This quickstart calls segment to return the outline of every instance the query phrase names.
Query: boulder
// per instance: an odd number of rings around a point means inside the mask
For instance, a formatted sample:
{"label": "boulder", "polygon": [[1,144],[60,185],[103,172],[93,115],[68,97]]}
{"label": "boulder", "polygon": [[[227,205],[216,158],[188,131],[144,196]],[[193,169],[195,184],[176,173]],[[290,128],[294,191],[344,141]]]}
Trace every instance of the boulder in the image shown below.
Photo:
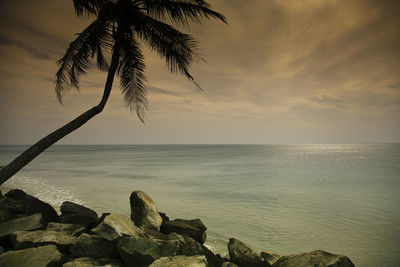
{"label": "boulder", "polygon": [[150,232],[146,232],[146,236],[139,237],[138,239],[128,237],[121,239],[118,243],[118,250],[122,260],[128,266],[136,264],[139,266],[147,266],[157,259],[164,257],[171,257],[181,255],[187,256],[202,255],[206,256],[209,266],[220,266],[221,263],[215,255],[205,247],[191,238],[174,233],[167,235],[155,232],[154,232],[152,236]]}
{"label": "boulder", "polygon": [[121,263],[117,260],[104,258],[105,259],[93,259],[88,257],[84,257],[82,258],[78,258],[68,262],[62,265],[62,267],[103,267],[101,266],[108,267],[122,267]]}
{"label": "boulder", "polygon": [[163,257],[153,262],[149,267],[206,267],[208,266],[207,259],[203,256],[176,256],[172,257]]}
{"label": "boulder", "polygon": [[19,218],[7,221],[0,224],[0,245],[7,247],[11,246],[10,245],[10,238],[11,234],[17,231],[28,231],[40,229],[43,229],[44,227],[41,214],[35,214],[30,216],[26,217]]}
{"label": "boulder", "polygon": [[237,267],[239,266],[231,262],[227,261],[228,262],[223,262],[221,266],[222,267]]}
{"label": "boulder", "polygon": [[28,195],[27,194],[23,200],[24,212],[26,215],[30,215],[38,213],[41,213],[44,223],[47,225],[48,222],[57,221],[58,217],[58,215],[54,208],[49,204],[38,199],[38,198]]}
{"label": "boulder", "polygon": [[51,221],[56,221],[58,217],[57,213],[52,206],[32,196],[27,194],[23,191],[18,189],[14,189],[9,191],[6,195],[0,202],[0,220],[5,221],[4,215],[5,213],[9,215],[12,214],[12,216],[8,216],[9,219],[17,217],[25,216],[34,214],[41,213],[43,221],[46,224]]}
{"label": "boulder", "polygon": [[130,218],[124,215],[115,213],[112,213],[107,216],[104,219],[101,223],[92,230],[94,233],[110,241],[115,241],[125,236],[130,236],[138,239],[142,232],[139,228],[137,228]]}
{"label": "boulder", "polygon": [[161,215],[162,220],[162,224],[171,220],[169,218],[166,214],[167,213],[159,212],[160,217]]}
{"label": "boulder", "polygon": [[156,206],[154,202],[148,195],[141,191],[132,191],[130,198],[131,214],[131,218],[137,226],[144,229],[148,229],[155,230],[159,231],[163,220],[159,214],[157,210]]}
{"label": "boulder", "polygon": [[97,213],[94,211],[88,208],[78,204],[72,202],[66,201],[67,202],[63,202],[60,208],[61,214],[59,220],[62,223],[79,224],[89,228],[93,227],[97,224],[99,219]]}
{"label": "boulder", "polygon": [[234,263],[240,267],[266,267],[271,266],[268,262],[264,262],[256,253],[249,248],[243,243],[237,239],[231,238],[229,241],[228,245],[228,249],[230,257],[230,261]]}
{"label": "boulder", "polygon": [[4,253],[5,251],[5,249],[4,248],[0,246],[0,255]]}
{"label": "boulder", "polygon": [[114,249],[114,245],[113,243],[98,236],[94,235],[83,234],[78,238],[77,242],[72,245],[71,250],[71,254],[75,257],[88,257],[96,259],[105,258],[109,258],[113,255]]}
{"label": "boulder", "polygon": [[52,222],[48,224],[46,230],[51,231],[62,232],[68,235],[77,236],[78,236],[86,230],[86,229],[83,225],[75,224],[69,224]]}
{"label": "boulder", "polygon": [[17,189],[13,189],[9,191],[4,195],[7,197],[17,200],[23,200],[27,195],[23,190]]}
{"label": "boulder", "polygon": [[3,222],[13,219],[23,217],[25,216],[24,211],[24,207],[23,202],[22,200],[18,200],[7,197],[3,197],[0,201],[0,223]]}
{"label": "boulder", "polygon": [[260,256],[263,260],[269,262],[272,266],[280,257],[281,256],[275,253],[270,251],[265,250],[261,252]]}
{"label": "boulder", "polygon": [[168,234],[173,233],[171,232],[177,233],[181,235],[185,235],[190,237],[202,244],[205,243],[206,239],[207,236],[205,231],[207,230],[207,229],[200,219],[187,220],[181,219],[176,219],[171,221],[165,222],[161,225],[161,232]]}
{"label": "boulder", "polygon": [[45,267],[54,267],[61,266],[62,262],[62,254],[57,250],[56,246],[52,245],[43,246],[36,248],[31,248],[20,250],[14,251],[10,251],[0,255],[0,266],[5,267],[32,267],[36,266]]}
{"label": "boulder", "polygon": [[11,241],[14,249],[21,249],[41,246],[48,245],[56,245],[58,249],[62,252],[68,251],[73,243],[77,241],[77,237],[66,235],[65,233],[52,231],[40,230],[35,231],[22,231],[14,232],[11,237]]}
{"label": "boulder", "polygon": [[307,267],[311,266],[326,267],[354,267],[354,265],[348,257],[339,255],[332,254],[322,250],[318,250],[309,252],[295,255],[283,256],[277,261],[272,265],[275,267]]}

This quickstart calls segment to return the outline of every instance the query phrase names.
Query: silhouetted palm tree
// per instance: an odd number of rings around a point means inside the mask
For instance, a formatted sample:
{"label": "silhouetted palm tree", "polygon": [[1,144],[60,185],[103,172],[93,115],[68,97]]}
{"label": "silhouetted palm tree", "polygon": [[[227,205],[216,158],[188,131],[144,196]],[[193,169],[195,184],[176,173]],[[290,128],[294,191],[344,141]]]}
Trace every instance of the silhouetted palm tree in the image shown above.
{"label": "silhouetted palm tree", "polygon": [[[85,73],[92,58],[96,59],[98,68],[104,71],[108,71],[104,92],[100,103],[62,127],[53,132],[33,145],[5,167],[0,170],[0,184],[3,183],[42,152],[68,134],[80,127],[102,111],[110,95],[115,74],[119,75],[122,92],[127,106],[136,112],[141,122],[147,108],[146,89],[144,72],[145,62],[138,41],[142,40],[154,51],[164,58],[171,72],[178,72],[183,74],[190,80],[195,81],[189,72],[190,63],[201,60],[197,52],[195,39],[190,35],[181,32],[169,25],[165,21],[186,25],[191,22],[200,23],[204,20],[213,18],[218,19],[226,23],[225,17],[221,14],[212,10],[210,4],[203,0],[73,0],[75,10],[78,16],[89,15],[97,18],[71,42],[64,56],[58,61],[59,69],[56,75],[56,91],[58,99],[61,103],[63,95],[73,87],[78,88],[80,75]],[[111,52],[111,60],[108,64],[104,52]]]}

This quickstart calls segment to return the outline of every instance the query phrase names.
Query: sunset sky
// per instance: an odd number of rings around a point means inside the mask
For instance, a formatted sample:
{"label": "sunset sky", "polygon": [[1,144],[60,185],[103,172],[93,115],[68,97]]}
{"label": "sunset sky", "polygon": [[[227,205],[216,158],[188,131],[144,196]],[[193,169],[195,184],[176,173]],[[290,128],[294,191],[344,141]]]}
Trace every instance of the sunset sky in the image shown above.
{"label": "sunset sky", "polygon": [[[124,105],[117,79],[114,85],[111,97],[104,111],[75,132],[61,140],[58,144],[179,144],[250,143],[273,144],[300,143],[355,143],[400,142],[400,1],[354,0],[350,1],[316,0],[209,0],[213,7],[227,17],[228,25],[213,21],[183,29],[199,39],[199,47],[207,62],[192,66],[192,73],[205,92],[200,92],[183,76],[169,73],[165,65],[156,54],[145,49],[150,108],[144,125]],[[105,74],[92,68],[82,79],[80,92],[72,91],[61,106],[57,101],[54,89],[54,79],[57,68],[56,61],[61,58],[69,43],[94,18],[76,18],[71,0],[0,0],[0,144],[31,144],[98,103],[104,87]]]}

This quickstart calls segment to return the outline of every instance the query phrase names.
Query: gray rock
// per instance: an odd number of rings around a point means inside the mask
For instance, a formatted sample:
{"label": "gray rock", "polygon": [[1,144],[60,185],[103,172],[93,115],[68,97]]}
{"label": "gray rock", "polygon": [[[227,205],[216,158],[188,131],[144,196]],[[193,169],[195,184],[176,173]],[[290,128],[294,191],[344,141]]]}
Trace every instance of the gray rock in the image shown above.
{"label": "gray rock", "polygon": [[130,218],[124,215],[115,213],[112,213],[107,216],[104,219],[99,225],[91,230],[96,234],[110,241],[114,241],[119,239],[125,236],[130,236],[138,239],[142,232],[138,227],[137,228]]}
{"label": "gray rock", "polygon": [[354,265],[348,257],[339,255],[332,254],[322,250],[318,250],[309,252],[295,255],[283,256],[277,261],[272,265],[275,267],[307,267],[311,266],[326,267],[354,267]]}
{"label": "gray rock", "polygon": [[270,251],[265,250],[260,253],[260,257],[265,261],[269,262],[271,265],[275,263],[280,257],[281,256],[275,253]]}
{"label": "gray rock", "polygon": [[56,267],[61,266],[62,262],[62,254],[57,250],[56,246],[52,245],[43,246],[36,248],[32,248],[14,251],[10,251],[0,255],[0,266],[5,267]]}
{"label": "gray rock", "polygon": [[41,214],[36,214],[29,216],[15,219],[4,222],[0,224],[0,239],[4,238],[11,235],[13,233],[17,231],[28,231],[40,229],[43,229],[44,227]]}
{"label": "gray rock", "polygon": [[198,242],[202,244],[205,243],[206,239],[207,236],[205,231],[207,230],[207,229],[200,219],[187,220],[181,219],[176,219],[171,221],[165,222],[161,225],[161,232],[168,234],[174,232],[179,234],[188,236],[192,238]]}
{"label": "gray rock", "polygon": [[109,258],[113,255],[114,249],[114,245],[113,243],[98,236],[85,234],[82,234],[78,239],[76,243],[73,244],[71,248],[71,252],[74,257],[88,257],[96,259],[105,258]]}
{"label": "gray rock", "polygon": [[231,262],[223,262],[221,266],[222,267],[237,267],[239,266]]}
{"label": "gray rock", "polygon": [[24,211],[24,209],[23,200],[18,200],[7,197],[3,197],[0,201],[0,222],[4,222],[13,219],[25,216]]}
{"label": "gray rock", "polygon": [[[0,200],[0,220],[3,221],[8,220],[4,217],[12,218],[36,214],[41,212],[43,221],[46,224],[51,221],[56,221],[58,217],[57,213],[52,206],[32,196],[27,194],[21,190],[17,189],[13,189],[8,192],[4,198]],[[4,216],[4,214],[10,215],[12,216]]]}
{"label": "gray rock", "polygon": [[82,225],[76,224],[72,224],[60,223],[52,222],[48,224],[46,230],[51,231],[63,232],[64,233],[68,235],[78,236],[86,230],[86,228]]}
{"label": "gray rock", "polygon": [[149,267],[207,267],[208,265],[207,259],[203,256],[176,256],[172,257],[163,257],[153,262]]}
{"label": "gray rock", "polygon": [[130,198],[131,214],[131,218],[137,226],[144,229],[148,229],[155,230],[159,231],[163,220],[162,219],[157,210],[156,206],[154,202],[148,195],[141,191],[132,191]]}
{"label": "gray rock", "polygon": [[5,196],[16,200],[20,200],[24,199],[27,195],[25,192],[19,189],[13,189],[9,191],[5,194]]}
{"label": "gray rock", "polygon": [[84,226],[89,228],[93,227],[97,224],[99,219],[97,213],[94,211],[88,208],[78,204],[72,202],[66,201],[67,202],[63,202],[60,208],[61,214],[60,219],[59,217],[59,222],[64,223],[77,224],[84,225]]}
{"label": "gray rock", "polygon": [[154,232],[154,235],[149,235],[149,232],[146,232],[148,236],[136,238],[124,238],[119,241],[118,246],[118,250],[123,262],[129,266],[135,264],[139,266],[147,266],[153,262],[153,261],[163,257],[171,257],[181,255],[187,256],[202,255],[206,256],[209,266],[219,266],[221,264],[216,256],[205,247],[191,238],[179,235],[175,233],[164,235],[160,233]]}
{"label": "gray rock", "polygon": [[82,257],[84,258],[78,258],[68,262],[62,265],[62,267],[104,267],[122,267],[121,263],[117,260],[113,259],[105,259],[107,258],[101,259],[93,259],[86,257]]}
{"label": "gray rock", "polygon": [[240,267],[267,267],[271,266],[268,262],[264,262],[256,253],[249,248],[243,243],[237,239],[231,238],[229,241],[228,245],[228,249],[230,257],[230,261],[234,263]]}
{"label": "gray rock", "polygon": [[65,233],[52,231],[38,230],[36,231],[20,231],[12,233],[11,241],[13,245],[14,249],[21,249],[41,246],[46,245],[56,245],[59,250],[63,252],[68,251],[73,243],[77,241],[77,237],[66,235]]}
{"label": "gray rock", "polygon": [[164,223],[170,221],[169,217],[165,214],[167,213],[159,212],[159,216],[160,215],[162,219],[162,223]]}
{"label": "gray rock", "polygon": [[58,215],[54,208],[49,204],[40,200],[39,199],[29,195],[28,196],[27,194],[23,200],[24,212],[26,215],[30,215],[38,213],[42,213],[43,222],[47,225],[48,222],[57,221],[58,217]]}

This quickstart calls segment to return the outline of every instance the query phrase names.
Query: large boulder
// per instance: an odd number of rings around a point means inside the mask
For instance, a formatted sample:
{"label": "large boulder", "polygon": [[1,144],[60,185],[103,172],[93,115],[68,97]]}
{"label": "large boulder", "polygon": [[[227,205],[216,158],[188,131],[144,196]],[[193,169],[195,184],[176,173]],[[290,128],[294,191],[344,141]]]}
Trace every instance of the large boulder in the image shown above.
{"label": "large boulder", "polygon": [[174,233],[172,232],[177,233],[181,235],[185,235],[190,237],[202,244],[205,243],[206,239],[207,236],[205,231],[207,230],[207,229],[200,219],[187,220],[181,219],[175,219],[175,220],[164,222],[161,226],[161,232],[162,232],[166,234]]}
{"label": "large boulder", "polygon": [[37,213],[41,213],[42,215],[43,221],[45,222],[46,226],[48,222],[57,221],[58,217],[58,215],[54,208],[49,204],[38,199],[38,198],[28,195],[23,199],[24,213],[27,215],[31,215]]}
{"label": "large boulder", "polygon": [[36,214],[26,217],[19,218],[7,221],[0,224],[0,245],[1,245],[5,247],[9,247],[10,245],[10,240],[11,234],[17,231],[28,231],[40,229],[43,229],[44,227],[41,214]]}
{"label": "large boulder", "polygon": [[222,267],[237,267],[239,266],[233,263],[228,261],[225,262],[223,262],[221,266]]}
{"label": "large boulder", "polygon": [[86,231],[86,228],[82,225],[76,224],[72,224],[60,223],[52,222],[48,224],[46,230],[51,231],[63,232],[64,233],[68,235],[77,236],[78,236],[85,231]]}
{"label": "large boulder", "polygon": [[278,259],[279,261],[280,255],[270,251],[265,250],[260,253],[260,257],[265,261],[269,262],[272,266]]}
{"label": "large boulder", "polygon": [[14,251],[10,251],[0,255],[0,266],[5,267],[39,267],[56,267],[61,266],[62,262],[62,254],[57,250],[56,246],[52,245],[43,246],[36,248],[32,248]]}
{"label": "large boulder", "polygon": [[202,255],[206,256],[209,266],[219,266],[221,264],[216,256],[203,245],[188,237],[179,235],[174,233],[166,235],[156,232],[151,233],[146,231],[146,236],[139,237],[138,239],[129,237],[121,239],[118,243],[118,251],[124,263],[129,266],[136,264],[139,266],[147,266],[157,259],[164,257],[171,257],[181,255],[187,256]]}
{"label": "large boulder", "polygon": [[172,257],[163,257],[153,262],[149,267],[207,267],[208,265],[207,259],[203,256],[176,256]]}
{"label": "large boulder", "polygon": [[78,258],[68,262],[62,265],[62,267],[122,267],[121,263],[117,260],[104,258],[105,259],[94,259],[87,257],[81,257],[83,258]]}
{"label": "large boulder", "polygon": [[17,189],[12,189],[8,191],[5,195],[7,197],[17,200],[23,200],[27,195],[23,190]]}
{"label": "large boulder", "polygon": [[37,213],[41,213],[43,221],[46,224],[51,221],[56,221],[58,217],[57,213],[51,205],[42,201],[37,198],[27,194],[23,191],[18,189],[14,189],[7,192],[6,196],[0,202],[0,221],[5,221],[2,215],[5,213],[12,214],[11,218],[19,217],[23,216],[32,215]]}
{"label": "large boulder", "polygon": [[144,229],[148,229],[155,230],[159,231],[163,220],[159,214],[157,210],[156,206],[154,202],[148,195],[141,191],[132,191],[130,198],[131,214],[131,218],[137,226]]}
{"label": "large boulder", "polygon": [[260,256],[259,256],[242,242],[236,239],[232,238],[229,241],[228,245],[228,249],[230,258],[230,261],[234,263],[240,267],[267,267],[272,266],[267,262],[263,261]]}
{"label": "large boulder", "polygon": [[322,250],[317,250],[309,252],[295,255],[285,256],[282,257],[272,265],[275,267],[307,267],[311,266],[326,267],[354,267],[354,265],[348,257],[339,255],[332,254]]}
{"label": "large boulder", "polygon": [[141,229],[135,226],[135,225],[130,218],[124,215],[115,213],[110,213],[112,214],[107,215],[101,223],[92,230],[92,232],[110,241],[115,241],[125,236],[129,236],[131,237],[138,238],[142,233]]}
{"label": "large boulder", "polygon": [[96,259],[104,258],[108,258],[112,256],[114,251],[114,244],[110,241],[104,239],[98,236],[94,235],[83,234],[79,236],[79,237],[76,243],[73,244],[71,248],[71,252],[74,257],[88,257]]}
{"label": "large boulder", "polygon": [[99,220],[98,216],[96,212],[88,208],[78,204],[71,202],[67,201],[62,203],[60,207],[61,214],[59,220],[62,223],[79,224],[89,228],[93,227],[97,224]]}
{"label": "large boulder", "polygon": [[52,231],[39,230],[35,231],[22,231],[14,232],[11,238],[11,241],[13,245],[14,249],[21,249],[41,246],[48,245],[56,245],[59,250],[63,252],[68,251],[73,243],[77,242],[77,237],[66,235],[65,233]]}

